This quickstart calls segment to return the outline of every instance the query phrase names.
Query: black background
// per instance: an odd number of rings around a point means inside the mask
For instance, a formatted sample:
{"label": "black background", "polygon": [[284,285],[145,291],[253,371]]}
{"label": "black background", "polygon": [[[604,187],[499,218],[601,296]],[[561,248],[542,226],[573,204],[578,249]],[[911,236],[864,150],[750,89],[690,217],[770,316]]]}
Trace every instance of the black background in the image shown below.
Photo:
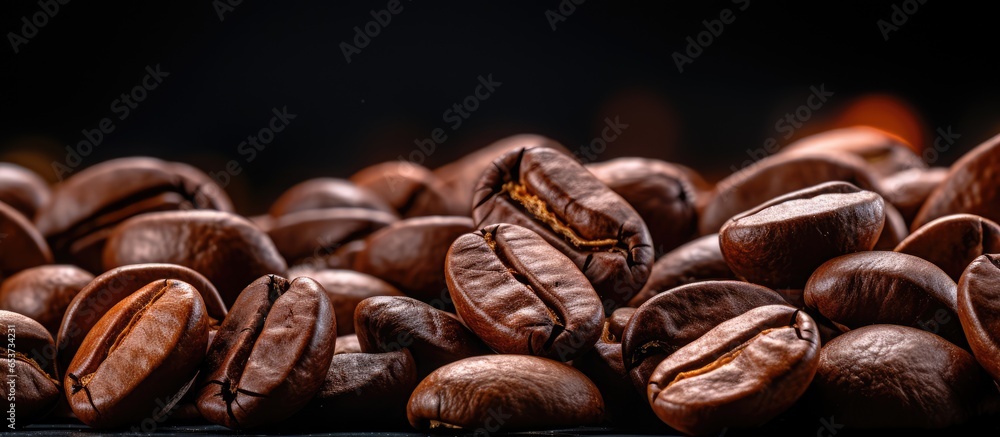
{"label": "black background", "polygon": [[[868,122],[908,138],[919,153],[933,143],[936,128],[950,128],[962,137],[933,163],[944,166],[1000,129],[997,80],[995,12],[971,3],[965,6],[936,0],[845,2],[629,2],[586,0],[552,28],[545,11],[559,11],[560,2],[459,2],[401,1],[402,9],[348,64],[341,50],[387,1],[315,2],[245,0],[220,16],[213,2],[144,1],[118,4],[70,1],[14,53],[7,34],[22,32],[22,19],[42,10],[37,1],[2,2],[0,29],[5,37],[0,47],[0,160],[19,162],[55,181],[52,161],[66,162],[66,145],[73,147],[104,117],[113,117],[116,127],[83,161],[81,168],[109,158],[142,154],[189,162],[208,172],[222,171],[231,159],[242,168],[227,188],[242,213],[260,213],[284,188],[312,176],[346,176],[367,165],[408,155],[436,128],[443,128],[449,137],[422,163],[433,168],[509,134],[530,132],[548,135],[576,151],[599,135],[608,116],[630,126],[598,158],[639,155],[688,164],[717,181],[772,136],[783,144],[805,135],[839,126]],[[124,120],[118,120],[109,104],[142,80],[146,66],[158,65],[170,75]],[[267,126],[273,108],[285,108],[297,117],[250,163],[236,150],[241,140]],[[723,9],[733,9],[736,19],[680,72],[672,56],[705,29],[703,20],[716,20]],[[444,111],[473,93],[480,77],[489,75],[502,84],[457,130],[441,118]],[[822,85],[835,94],[786,140],[774,122],[806,102],[812,86]],[[885,41],[877,25],[907,3],[918,7]]]}

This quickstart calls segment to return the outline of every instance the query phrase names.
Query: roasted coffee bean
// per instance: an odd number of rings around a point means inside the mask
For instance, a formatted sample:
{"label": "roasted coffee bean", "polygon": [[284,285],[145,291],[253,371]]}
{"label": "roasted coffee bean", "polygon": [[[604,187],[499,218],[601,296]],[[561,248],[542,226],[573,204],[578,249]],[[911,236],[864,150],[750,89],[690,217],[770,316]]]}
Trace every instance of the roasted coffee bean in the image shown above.
{"label": "roasted coffee bean", "polygon": [[912,255],[925,259],[945,271],[954,281],[958,281],[966,267],[975,259],[981,255],[991,253],[1000,253],[1000,225],[991,220],[971,214],[957,214],[941,217],[926,224],[896,246],[894,251]]}
{"label": "roasted coffee bean", "polygon": [[302,408],[319,389],[329,368],[335,350],[336,322],[332,306],[322,286],[310,278],[300,277],[290,281],[276,275],[266,275],[254,281],[244,289],[220,327],[206,357],[202,370],[197,401],[198,408],[209,421],[234,429],[246,429],[281,422]]}
{"label": "roasted coffee bean", "polygon": [[637,309],[632,307],[623,307],[615,310],[608,319],[606,325],[609,337],[606,339],[615,342],[620,342],[623,336],[625,328]]}
{"label": "roasted coffee bean", "polygon": [[463,235],[456,240],[448,252],[445,267],[448,288],[459,316],[486,344],[499,353],[541,356],[562,361],[572,360],[588,350],[600,338],[604,321],[604,309],[597,294],[584,274],[578,270],[572,261],[534,232],[516,225],[501,224],[488,227],[478,232]]}
{"label": "roasted coffee bean", "polygon": [[909,235],[909,230],[907,225],[903,218],[896,208],[889,203],[884,203],[883,206],[885,217],[884,225],[881,233],[872,250],[883,250],[887,251],[892,250]]}
{"label": "roasted coffee bean", "polygon": [[354,312],[359,303],[366,298],[377,296],[404,296],[401,292],[391,285],[375,277],[363,273],[347,270],[333,270],[327,269],[304,274],[322,285],[334,309],[337,321],[337,334],[341,336],[354,333]]}
{"label": "roasted coffee bean", "polygon": [[184,394],[178,392],[193,378],[205,354],[208,335],[208,316],[201,295],[189,284],[174,280],[159,280],[141,288],[111,308],[88,333],[66,371],[63,383],[65,394],[75,415],[87,425],[97,428],[110,428],[137,423],[151,416]]}
{"label": "roasted coffee bean", "polygon": [[375,210],[395,214],[394,209],[380,197],[368,190],[357,186],[353,183],[344,179],[328,178],[316,178],[304,181],[286,190],[270,207],[269,214],[273,217],[279,217],[292,213],[300,211],[333,208],[358,208]]}
{"label": "roasted coffee bean", "polygon": [[662,433],[663,424],[653,413],[644,395],[637,392],[633,387],[628,373],[625,369],[622,359],[622,344],[599,341],[591,350],[573,361],[573,365],[591,380],[599,390],[604,400],[608,415],[615,425],[624,429],[646,429]]}
{"label": "roasted coffee bean", "polygon": [[232,304],[245,285],[264,274],[284,274],[287,267],[285,262],[268,236],[242,217],[233,214],[217,211],[173,211],[145,214],[130,219],[118,226],[107,242],[102,261],[106,270],[129,264],[150,263],[171,263],[188,267],[204,275],[216,286],[227,305]]}
{"label": "roasted coffee bean", "polygon": [[785,303],[780,294],[764,287],[739,281],[707,281],[682,286],[660,293],[638,308],[626,326],[622,339],[624,365],[629,371],[635,389],[644,394],[649,377],[660,362],[680,348],[694,341],[719,324],[757,307],[768,305],[780,305]]}
{"label": "roasted coffee bean", "polygon": [[[350,334],[348,335],[338,336],[336,341],[335,354],[354,353],[362,353],[362,352],[358,338],[356,334]],[[351,319],[353,320],[353,315]]]}
{"label": "roasted coffee bean", "polygon": [[896,173],[879,181],[883,195],[888,203],[892,204],[898,209],[906,223],[911,223],[922,205],[933,191],[944,181],[948,174],[948,169],[943,167],[934,167],[926,169],[914,168]]}
{"label": "roasted coffee bean", "polygon": [[43,206],[48,203],[52,193],[47,183],[35,173],[25,168],[15,164],[3,162],[0,165],[0,201],[14,208],[29,220],[33,219],[37,211]]}
{"label": "roasted coffee bean", "polygon": [[321,387],[309,403],[288,422],[298,425],[314,426],[314,428],[341,429],[345,428],[368,429],[376,422],[381,427],[395,428],[407,425],[406,410],[407,402],[418,382],[415,363],[409,351],[404,349],[399,351],[373,354],[359,353],[343,353],[334,356]]}
{"label": "roasted coffee bean", "polygon": [[844,332],[864,326],[875,324],[893,324],[918,328],[937,334],[959,346],[965,346],[965,336],[957,319],[956,284],[940,269],[925,260],[912,256],[894,252],[877,251],[851,254],[832,259],[815,270],[805,287],[805,305],[816,310]]}
{"label": "roasted coffee bean", "polygon": [[648,399],[656,415],[668,425],[685,433],[699,435],[717,432],[729,428],[744,428],[762,425],[790,407],[804,394],[817,370],[821,343],[816,325],[806,313],[786,306],[773,305],[754,308],[741,315],[722,323],[694,341],[674,352],[657,366],[648,383]]}
{"label": "roasted coffee bean", "polygon": [[630,306],[638,307],[657,294],[679,286],[695,282],[710,280],[722,280],[737,279],[735,275],[726,263],[721,251],[718,234],[712,234],[698,238],[675,249],[655,261],[648,280],[639,293],[628,302]]}
{"label": "roasted coffee bean", "polygon": [[811,152],[811,153],[778,154],[761,160],[755,164],[728,177],[717,184],[715,194],[699,218],[699,229],[701,234],[705,235],[718,232],[730,218],[779,196],[831,181],[844,181],[866,190],[877,190],[877,176],[861,158],[845,153],[839,154]]}
{"label": "roasted coffee bean", "polygon": [[833,417],[840,425],[852,428],[939,428],[963,423],[976,414],[983,392],[996,389],[969,353],[936,335],[913,328],[894,325],[872,325],[849,331],[834,339],[820,351],[819,366],[813,384],[821,417]]}
{"label": "roasted coffee bean", "polygon": [[957,301],[959,318],[972,352],[979,363],[996,380],[1000,380],[1000,286],[1000,254],[986,254],[975,259],[967,268],[959,281]]}
{"label": "roasted coffee bean", "polygon": [[0,279],[25,269],[53,262],[53,256],[46,241],[31,222],[15,209],[5,204],[0,201],[0,235],[4,236],[0,240]]}
{"label": "roasted coffee bean", "polygon": [[86,336],[95,325],[112,307],[149,283],[166,279],[177,280],[191,285],[199,294],[205,306],[210,325],[220,322],[227,314],[226,307],[215,287],[204,276],[188,268],[172,264],[154,264],[128,265],[111,270],[97,277],[80,290],[69,304],[59,326],[56,353],[59,375],[66,369]]}
{"label": "roasted coffee bean", "polygon": [[595,425],[604,420],[605,406],[600,393],[591,381],[579,371],[567,365],[540,357],[520,355],[494,355],[469,358],[450,364],[435,371],[421,382],[413,392],[408,402],[407,413],[411,425],[420,430],[436,429],[492,432],[525,429],[535,430]]}
{"label": "roasted coffee bean", "polygon": [[370,234],[391,224],[398,220],[393,213],[361,208],[333,208],[331,209],[309,210],[287,214],[274,220],[268,234],[275,246],[289,265],[304,264],[317,268],[324,268],[333,263],[329,258],[334,257],[337,249],[350,242],[364,238]]}
{"label": "roasted coffee bean", "polygon": [[100,163],[76,173],[54,189],[50,203],[38,212],[36,222],[39,230],[48,240],[59,260],[72,263],[97,274],[102,273],[101,256],[107,239],[116,226],[131,217],[150,212],[189,209],[205,209],[232,211],[232,205],[226,193],[201,171],[185,164],[162,161],[154,158],[136,157],[116,159]]}
{"label": "roasted coffee bean", "polygon": [[443,268],[448,251],[453,241],[461,235],[474,230],[472,220],[466,217],[429,216],[402,220],[374,233],[366,239],[366,247],[355,256],[353,269],[382,279],[397,287],[411,297],[427,302],[440,298],[442,290],[446,289],[445,273]]}
{"label": "roasted coffee bean", "polygon": [[863,159],[879,176],[886,177],[902,171],[913,169],[926,169],[926,165],[921,157],[913,152],[913,147],[905,140],[891,133],[867,126],[855,126],[831,130],[800,139],[782,149],[781,154],[791,154],[803,152],[841,152],[855,155]]}
{"label": "roasted coffee bean", "polygon": [[468,206],[461,203],[459,198],[454,198],[452,193],[448,191],[431,171],[419,164],[403,161],[392,161],[378,164],[362,169],[350,177],[350,181],[360,187],[368,190],[387,202],[401,216],[405,218],[435,215],[468,215]]}
{"label": "roasted coffee bean", "polygon": [[59,327],[67,308],[78,292],[95,278],[90,273],[71,265],[44,265],[24,270],[4,280],[0,286],[0,310],[8,310],[25,315],[42,324],[53,336],[57,335]]}
{"label": "roasted coffee bean", "polygon": [[62,395],[59,382],[55,379],[51,361],[39,363],[34,357],[40,355],[42,350],[54,348],[52,337],[42,325],[26,316],[5,310],[0,310],[0,324],[3,328],[5,341],[0,342],[0,366],[3,370],[3,384],[6,402],[3,406],[7,416],[4,427],[9,429],[20,428],[38,421],[51,412]]}
{"label": "roasted coffee bean", "polygon": [[653,245],[657,253],[665,253],[692,239],[697,233],[697,214],[695,205],[698,201],[698,192],[693,183],[689,181],[686,172],[669,163],[653,159],[635,158],[619,158],[614,160],[586,165],[586,168],[602,182],[627,201],[641,216],[650,232]]}
{"label": "roasted coffee bean", "polygon": [[737,276],[750,282],[776,289],[801,289],[810,275],[821,263],[840,255],[872,249],[882,231],[885,219],[882,198],[876,193],[859,189],[846,183],[834,182],[819,185],[780,196],[730,219],[720,232],[720,247],[728,265]]}
{"label": "roasted coffee bean", "polygon": [[473,216],[478,228],[499,223],[510,223],[523,226],[537,233],[572,260],[591,282],[609,313],[632,298],[647,280],[653,259],[652,241],[644,221],[627,202],[604,185],[581,165],[568,156],[549,147],[512,150],[498,158],[484,174],[475,191]]}
{"label": "roasted coffee bean", "polygon": [[964,155],[951,166],[948,175],[927,198],[911,225],[911,230],[916,230],[933,220],[948,215],[965,213],[978,215],[1000,223],[1000,172],[996,171],[1000,163],[1000,134],[983,143]]}
{"label": "roasted coffee bean", "polygon": [[453,315],[422,302],[408,297],[379,296],[366,299],[357,306],[354,317],[356,334],[362,351],[366,353],[381,353],[409,349],[417,365],[418,377],[422,378],[441,366],[464,358],[493,353],[490,349]]}

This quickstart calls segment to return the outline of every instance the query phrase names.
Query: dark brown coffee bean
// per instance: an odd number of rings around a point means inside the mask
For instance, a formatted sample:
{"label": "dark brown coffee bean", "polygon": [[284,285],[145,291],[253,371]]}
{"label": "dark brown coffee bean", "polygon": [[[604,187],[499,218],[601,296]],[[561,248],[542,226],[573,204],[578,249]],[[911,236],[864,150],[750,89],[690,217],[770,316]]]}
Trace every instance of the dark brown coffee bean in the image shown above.
{"label": "dark brown coffee bean", "polygon": [[377,296],[404,296],[401,292],[391,285],[375,277],[363,273],[347,270],[328,270],[314,271],[304,275],[319,282],[327,293],[335,312],[337,320],[337,333],[341,336],[354,333],[354,317],[355,309],[361,301],[367,298]]}
{"label": "dark brown coffee bean", "polygon": [[1000,165],[1000,134],[986,141],[964,155],[950,167],[949,174],[927,198],[911,225],[911,230],[916,230],[933,220],[948,215],[965,213],[978,215],[1000,223],[1000,174],[997,170]]}
{"label": "dark brown coffee bean", "polygon": [[308,404],[288,422],[323,429],[372,429],[376,423],[379,429],[399,427],[407,424],[406,411],[407,402],[418,382],[415,363],[409,351],[405,349],[398,351],[374,354],[358,353],[335,354],[320,389]]}
{"label": "dark brown coffee bean", "polygon": [[131,217],[150,212],[186,209],[204,209],[232,211],[232,205],[227,195],[211,178],[199,170],[185,164],[162,161],[154,158],[137,157],[116,159],[100,163],[76,173],[54,189],[50,203],[39,211],[36,222],[39,230],[47,238],[59,260],[77,265],[96,274],[102,273],[101,258],[105,243],[114,227]]}
{"label": "dark brown coffee bean", "polygon": [[671,164],[659,160],[639,158],[619,158],[609,161],[586,165],[586,168],[602,182],[626,200],[641,216],[650,232],[653,245],[657,253],[665,253],[690,240],[697,234],[697,214],[695,206],[698,200],[698,191],[685,172]]}
{"label": "dark brown coffee bean", "polygon": [[579,371],[565,364],[539,357],[520,355],[492,355],[464,359],[436,370],[419,384],[410,397],[407,412],[410,424],[420,430],[438,429],[488,433],[524,429],[539,430],[594,425],[604,420],[605,406],[600,393],[591,381]]}
{"label": "dark brown coffee bean", "polygon": [[849,254],[828,261],[815,270],[805,287],[805,304],[810,308],[815,309],[843,331],[873,324],[893,324],[918,328],[937,334],[959,346],[965,346],[965,337],[957,318],[956,285],[943,271],[925,260],[901,253],[880,251]]}
{"label": "dark brown coffee bean", "polygon": [[14,208],[29,220],[33,219],[37,211],[49,201],[51,194],[48,184],[34,172],[18,165],[4,162],[0,164],[0,201]]}
{"label": "dark brown coffee bean", "polygon": [[419,377],[422,378],[441,366],[464,358],[493,353],[490,349],[453,315],[412,298],[402,297],[381,296],[366,299],[358,305],[354,316],[356,334],[362,351],[366,353],[376,353],[397,351],[405,348],[410,350],[416,362]]}
{"label": "dark brown coffee bean", "polygon": [[0,278],[11,275],[25,269],[53,262],[53,256],[46,241],[31,222],[15,209],[5,204],[0,201],[0,233],[3,237],[0,241]]}
{"label": "dark brown coffee bean", "polygon": [[392,206],[399,215],[406,218],[436,215],[468,215],[468,206],[461,203],[461,199],[455,197],[448,191],[431,171],[421,165],[411,162],[393,161],[374,165],[361,170],[350,177],[350,181],[362,188],[369,190]]}
{"label": "dark brown coffee bean", "polygon": [[[335,354],[354,353],[362,353],[362,352],[358,338],[356,334],[350,334],[348,335],[338,336],[336,341]],[[353,322],[353,315],[351,318]]]}
{"label": "dark brown coffee bean", "polygon": [[958,281],[966,267],[975,259],[981,255],[991,253],[1000,253],[1000,225],[986,218],[969,214],[957,214],[941,217],[926,224],[896,246],[895,251],[912,255],[925,259],[945,271],[954,281]]}
{"label": "dark brown coffee bean", "polygon": [[728,265],[737,276],[750,282],[776,289],[801,289],[810,275],[821,263],[840,255],[872,249],[884,225],[884,202],[878,194],[862,190],[845,183],[834,182],[796,191],[774,199],[736,216],[728,221],[720,232],[720,246]]}
{"label": "dark brown coffee bean", "polygon": [[402,220],[374,233],[367,238],[365,248],[355,256],[353,269],[380,278],[392,284],[410,296],[426,302],[431,302],[440,298],[442,293],[447,287],[443,268],[449,248],[457,237],[474,230],[472,220],[466,217],[429,216]]}
{"label": "dark brown coffee bean", "polygon": [[5,426],[8,430],[24,427],[40,420],[52,411],[61,396],[61,388],[59,383],[54,377],[51,360],[47,364],[36,361],[35,356],[41,355],[41,351],[54,348],[52,337],[43,326],[24,315],[0,309],[0,324],[3,328],[5,341],[0,342],[0,368],[4,374],[3,381],[5,396],[4,410],[7,416]]}
{"label": "dark brown coffee bean", "polygon": [[957,301],[959,318],[972,352],[979,363],[996,380],[1000,380],[1000,286],[1000,254],[986,254],[975,259],[967,268],[959,281]]}
{"label": "dark brown coffee bean", "polygon": [[652,241],[643,220],[627,202],[608,188],[571,157],[553,149],[540,147],[513,150],[498,158],[484,174],[475,191],[473,216],[479,229],[496,223],[510,223],[523,226],[537,233],[572,260],[586,275],[603,301],[608,313],[633,297],[647,280],[653,259]]}
{"label": "dark brown coffee bean", "polygon": [[309,210],[291,213],[275,219],[267,234],[289,265],[304,264],[317,268],[322,268],[328,266],[337,249],[349,242],[364,238],[374,232],[398,221],[395,215],[388,212],[358,208],[330,208],[332,209]]}
{"label": "dark brown coffee bean", "polygon": [[138,424],[143,418],[152,417],[170,399],[192,379],[205,354],[208,332],[208,317],[200,294],[189,284],[173,280],[162,280],[151,283],[132,294],[109,310],[89,332],[67,369],[63,383],[66,396],[75,415],[87,425],[97,428],[110,428],[130,424]]}
{"label": "dark brown coffee bean", "polygon": [[609,336],[608,340],[615,342],[620,342],[623,336],[625,328],[637,309],[632,307],[623,307],[615,310],[608,319],[606,325]]}
{"label": "dark brown coffee bean", "polygon": [[866,190],[876,190],[877,176],[860,158],[849,154],[815,153],[804,153],[780,154],[760,160],[755,164],[736,173],[719,182],[716,187],[716,193],[700,216],[699,230],[702,235],[718,232],[727,221],[734,216],[779,196],[831,181],[844,181]]}
{"label": "dark brown coffee bean", "polygon": [[757,307],[768,305],[780,305],[785,303],[780,294],[764,287],[739,281],[707,281],[677,287],[657,295],[638,308],[625,328],[622,339],[624,366],[629,370],[635,390],[645,394],[649,376],[663,359],[682,347],[694,341],[719,324]]}
{"label": "dark brown coffee bean", "polygon": [[205,359],[197,401],[198,408],[209,421],[234,429],[247,429],[283,421],[303,407],[320,388],[330,365],[334,353],[336,336],[336,322],[332,306],[322,286],[312,279],[301,277],[291,281],[275,275],[266,275],[251,283],[240,295],[220,327]]}
{"label": "dark brown coffee bean", "polygon": [[0,286],[0,310],[9,310],[25,315],[42,324],[53,336],[57,335],[65,311],[77,293],[94,279],[93,275],[75,266],[69,265],[44,265],[24,270],[4,280]]}
{"label": "dark brown coffee bean", "polygon": [[819,364],[820,338],[815,324],[806,313],[786,306],[764,306],[752,309],[741,315],[722,323],[694,341],[674,352],[657,366],[648,383],[648,399],[656,415],[668,425],[685,433],[699,435],[717,432],[727,428],[744,428],[762,425],[792,406],[808,388]]}
{"label": "dark brown coffee bean", "polygon": [[685,284],[709,280],[720,280],[737,279],[735,275],[726,263],[721,251],[718,234],[712,234],[698,238],[675,249],[660,258],[654,263],[648,280],[639,293],[629,302],[630,306],[638,307],[657,294]]}
{"label": "dark brown coffee bean", "polygon": [[884,203],[883,206],[885,217],[884,225],[881,234],[872,250],[883,250],[888,251],[892,250],[909,235],[909,230],[907,225],[903,218],[896,208],[889,203]]}
{"label": "dark brown coffee bean", "polygon": [[926,169],[926,165],[920,156],[913,152],[912,146],[905,140],[888,132],[866,126],[854,126],[850,127],[830,130],[800,139],[782,149],[781,154],[808,152],[839,152],[852,154],[861,158],[880,176],[890,176],[899,172],[911,169]]}
{"label": "dark brown coffee bean", "polygon": [[995,389],[969,353],[938,336],[913,328],[894,325],[872,325],[849,331],[834,339],[820,351],[819,367],[813,384],[822,417],[834,417],[841,425],[853,428],[941,428],[962,423],[976,414],[982,391]]}
{"label": "dark brown coffee bean", "polygon": [[147,284],[160,280],[168,279],[180,281],[191,285],[199,293],[205,306],[210,325],[220,322],[227,314],[226,306],[215,287],[203,276],[194,270],[174,264],[133,264],[113,269],[97,277],[80,290],[69,304],[59,326],[57,341],[58,374],[61,376],[73,358],[85,337],[100,319],[114,306]]}
{"label": "dark brown coffee bean", "polygon": [[445,271],[448,286],[458,315],[486,344],[499,353],[541,356],[562,361],[569,361],[587,351],[600,338],[604,321],[604,309],[599,298],[588,280],[565,255],[546,243],[544,239],[530,230],[516,225],[500,224],[460,236],[454,243],[448,253]]}
{"label": "dark brown coffee bean", "polygon": [[293,186],[284,192],[271,206],[268,213],[273,217],[280,217],[284,215],[300,211],[333,208],[358,208],[375,210],[395,214],[394,209],[382,199],[367,189],[362,188],[347,180],[332,178],[316,178],[307,180]]}
{"label": "dark brown coffee bean", "polygon": [[123,265],[145,263],[172,263],[190,268],[204,275],[216,286],[226,304],[232,304],[242,289],[256,278],[268,274],[284,274],[287,267],[283,259],[268,236],[242,217],[233,214],[217,211],[173,211],[145,214],[129,219],[117,228],[108,240],[104,253],[103,264],[107,270]]}
{"label": "dark brown coffee bean", "polygon": [[948,174],[948,168],[942,167],[934,167],[926,169],[914,168],[896,173],[879,181],[883,195],[888,203],[892,204],[898,209],[906,223],[911,223],[922,205],[933,191],[944,181]]}
{"label": "dark brown coffee bean", "polygon": [[573,365],[591,380],[600,391],[611,420],[616,426],[630,430],[638,428],[653,431],[662,432],[663,424],[654,414],[644,395],[637,392],[633,387],[628,373],[624,367],[621,344],[599,341],[591,350],[573,361]]}

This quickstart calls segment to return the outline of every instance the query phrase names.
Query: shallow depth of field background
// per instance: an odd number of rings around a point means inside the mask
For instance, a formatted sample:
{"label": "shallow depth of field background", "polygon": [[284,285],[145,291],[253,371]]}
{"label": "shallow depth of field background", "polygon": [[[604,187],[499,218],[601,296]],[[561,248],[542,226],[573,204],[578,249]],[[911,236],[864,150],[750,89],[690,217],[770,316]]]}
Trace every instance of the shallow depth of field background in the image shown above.
{"label": "shallow depth of field background", "polygon": [[[215,175],[225,170],[231,177],[226,188],[242,214],[260,213],[286,188],[309,177],[346,176],[369,164],[404,157],[434,168],[503,136],[524,132],[544,134],[599,160],[636,154],[694,166],[714,182],[767,153],[763,145],[771,138],[781,146],[805,135],[840,126],[869,123],[905,137],[935,165],[944,165],[1000,130],[1000,89],[993,61],[997,39],[992,11],[935,1],[814,2],[737,0],[683,6],[668,2],[618,2],[609,0],[513,2],[437,2],[400,0],[387,25],[370,23],[392,2],[278,2],[217,0],[192,3],[153,1],[117,5],[70,2],[36,20],[35,33],[23,23],[44,10],[38,1],[4,2],[0,16],[0,66],[0,160],[22,163],[55,182],[54,162],[67,163],[67,145],[74,149],[107,117],[114,125],[74,170],[114,157],[146,155],[187,162]],[[269,125],[275,108],[296,116],[251,158],[240,143]],[[130,93],[156,65],[169,74],[122,118],[120,94]],[[468,100],[476,108],[463,116],[445,112],[475,94],[476,86],[490,77],[499,84],[488,97]],[[589,147],[610,119],[628,126],[598,154]],[[819,87],[832,94],[814,108],[801,109]],[[415,143],[432,137],[436,128],[440,142],[426,154]],[[364,47],[355,46],[356,27],[363,30],[376,31]],[[933,148],[935,139],[947,130],[961,137]],[[348,63],[342,42],[356,47]],[[691,59],[678,68],[680,54]]]}

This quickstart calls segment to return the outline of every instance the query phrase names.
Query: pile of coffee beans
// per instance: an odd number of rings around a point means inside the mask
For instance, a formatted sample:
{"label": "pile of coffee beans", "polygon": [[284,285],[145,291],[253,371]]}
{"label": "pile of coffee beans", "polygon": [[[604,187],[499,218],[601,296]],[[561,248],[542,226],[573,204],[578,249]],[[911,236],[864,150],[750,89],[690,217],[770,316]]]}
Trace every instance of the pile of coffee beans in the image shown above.
{"label": "pile of coffee beans", "polygon": [[483,435],[507,431],[594,430],[716,435],[733,430],[819,436],[875,428],[937,428],[979,426],[1000,416],[1000,136],[989,139],[947,168],[929,167],[905,140],[869,127],[853,127],[807,137],[713,185],[685,166],[644,158],[623,158],[583,165],[555,140],[533,135],[510,136],[436,170],[400,160],[373,165],[345,179],[317,178],[289,187],[262,216],[240,216],[224,190],[194,166],[144,156],[95,163],[53,187],[19,165],[0,164],[0,321],[6,331],[0,364],[9,405],[5,428],[74,423],[102,430],[150,431],[178,424],[213,424],[240,431],[291,432],[416,430]]}

